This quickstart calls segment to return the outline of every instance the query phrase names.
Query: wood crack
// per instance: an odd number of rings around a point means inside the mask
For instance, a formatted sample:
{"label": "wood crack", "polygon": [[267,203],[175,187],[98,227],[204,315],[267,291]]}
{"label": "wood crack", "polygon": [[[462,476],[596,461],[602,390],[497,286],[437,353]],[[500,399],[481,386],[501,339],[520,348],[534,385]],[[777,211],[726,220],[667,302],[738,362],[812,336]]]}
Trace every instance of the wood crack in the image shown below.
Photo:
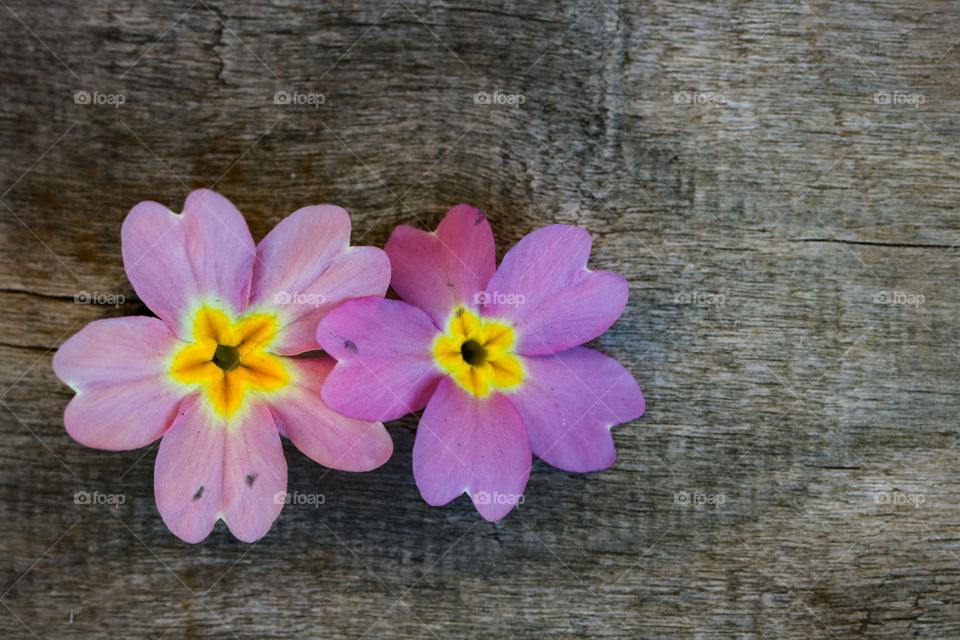
{"label": "wood crack", "polygon": [[23,345],[0,341],[0,347],[46,352],[55,350],[59,347],[52,346],[34,345]]}
{"label": "wood crack", "polygon": [[869,246],[873,246],[897,248],[922,248],[951,249],[957,246],[957,244],[939,244],[935,243],[931,244],[898,242],[883,242],[877,241],[855,240],[823,238],[796,238],[790,240],[793,242],[805,242],[830,243]]}

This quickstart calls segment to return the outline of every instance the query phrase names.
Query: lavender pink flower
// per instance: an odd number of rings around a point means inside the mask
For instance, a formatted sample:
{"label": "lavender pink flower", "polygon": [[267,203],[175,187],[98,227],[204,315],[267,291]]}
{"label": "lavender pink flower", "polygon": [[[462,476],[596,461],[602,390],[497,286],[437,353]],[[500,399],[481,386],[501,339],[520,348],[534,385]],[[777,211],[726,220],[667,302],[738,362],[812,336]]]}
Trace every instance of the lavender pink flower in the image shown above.
{"label": "lavender pink flower", "polygon": [[610,428],[641,416],[644,410],[644,396],[631,374],[616,360],[581,345],[605,332],[622,313],[628,296],[627,280],[615,273],[587,269],[592,240],[586,231],[574,226],[552,225],[525,236],[496,266],[494,237],[486,217],[475,208],[462,204],[451,209],[433,234],[402,225],[394,230],[385,248],[392,266],[392,285],[403,301],[372,297],[350,300],[321,319],[316,338],[325,351],[338,360],[322,387],[322,397],[333,409],[361,420],[389,420],[423,409],[413,451],[413,471],[421,495],[431,505],[443,505],[466,492],[482,516],[490,521],[504,517],[520,500],[530,474],[532,454],[559,468],[582,473],[612,466],[617,454]]}

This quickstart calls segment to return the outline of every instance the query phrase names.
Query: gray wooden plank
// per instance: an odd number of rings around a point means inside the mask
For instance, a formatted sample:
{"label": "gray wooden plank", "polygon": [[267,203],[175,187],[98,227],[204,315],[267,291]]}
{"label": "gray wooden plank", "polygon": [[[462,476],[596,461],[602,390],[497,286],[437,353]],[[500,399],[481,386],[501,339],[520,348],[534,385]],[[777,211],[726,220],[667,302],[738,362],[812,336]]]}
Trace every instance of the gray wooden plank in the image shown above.
{"label": "gray wooden plank", "polygon": [[[5,637],[528,637],[532,638],[803,637],[944,638],[960,635],[957,524],[957,302],[958,90],[957,3],[684,2],[436,3],[421,2],[224,4],[163,2],[8,2],[0,12],[0,327],[0,460],[1,633]],[[382,245],[397,223],[433,228],[450,205],[466,201],[488,212],[502,251],[538,226],[558,222],[583,225],[594,236],[593,266],[621,271],[632,284],[627,312],[594,346],[628,364],[649,398],[647,416],[615,432],[620,457],[613,469],[581,477],[536,463],[523,506],[498,524],[484,523],[463,498],[440,510],[423,504],[411,479],[414,417],[390,423],[397,454],[369,475],[325,471],[287,445],[291,490],[324,495],[322,506],[288,506],[268,536],[252,547],[232,539],[222,526],[201,546],[186,546],[166,531],[152,502],[154,448],[117,454],[84,449],[63,433],[62,411],[71,394],[50,371],[51,351],[87,321],[144,311],[123,274],[119,226],[133,203],[152,198],[177,209],[191,188],[214,186],[242,208],[257,238],[300,205],[333,201],[352,212],[355,242]],[[77,490],[124,496],[118,507],[74,504]],[[275,92],[323,94],[323,105],[275,104]],[[126,296],[121,306],[76,304],[81,292]],[[122,106],[74,103],[77,90],[105,96],[123,95]],[[521,105],[475,104],[477,92],[524,96]]]}

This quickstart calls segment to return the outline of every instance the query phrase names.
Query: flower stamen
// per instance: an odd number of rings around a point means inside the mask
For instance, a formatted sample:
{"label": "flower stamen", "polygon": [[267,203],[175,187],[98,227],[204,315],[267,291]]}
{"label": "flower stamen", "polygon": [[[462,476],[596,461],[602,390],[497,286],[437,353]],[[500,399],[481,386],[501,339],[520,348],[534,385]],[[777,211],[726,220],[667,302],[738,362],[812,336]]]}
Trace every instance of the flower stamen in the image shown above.
{"label": "flower stamen", "polygon": [[461,355],[466,363],[473,366],[481,366],[486,360],[488,354],[485,348],[476,340],[470,339],[463,342],[461,346]]}
{"label": "flower stamen", "polygon": [[441,368],[449,374],[466,390],[477,397],[485,397],[494,389],[505,390],[520,384],[524,376],[520,358],[510,350],[515,341],[514,330],[502,321],[484,319],[462,307],[457,307],[450,320],[448,332],[439,334],[434,343],[433,354]]}
{"label": "flower stamen", "polygon": [[219,344],[216,349],[213,355],[212,362],[225,372],[230,371],[240,363],[240,355],[236,347]]}
{"label": "flower stamen", "polygon": [[179,382],[190,385],[198,385],[206,394],[214,411],[228,417],[240,410],[247,391],[267,392],[275,391],[288,384],[289,376],[280,359],[264,350],[276,335],[277,319],[270,314],[256,313],[233,319],[221,310],[204,306],[199,309],[194,321],[194,342],[181,349],[173,358],[170,369],[171,376]]}

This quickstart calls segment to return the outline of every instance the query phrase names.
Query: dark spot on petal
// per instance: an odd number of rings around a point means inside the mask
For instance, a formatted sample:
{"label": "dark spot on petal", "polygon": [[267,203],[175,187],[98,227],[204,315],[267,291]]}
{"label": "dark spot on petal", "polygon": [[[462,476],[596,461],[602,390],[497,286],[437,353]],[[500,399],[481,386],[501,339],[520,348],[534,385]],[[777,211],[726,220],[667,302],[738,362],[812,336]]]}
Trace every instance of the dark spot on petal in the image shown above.
{"label": "dark spot on petal", "polygon": [[455,317],[459,318],[460,317],[462,316],[465,311],[465,310],[462,306],[455,311]]}
{"label": "dark spot on petal", "polygon": [[257,478],[258,474],[254,473],[246,475],[246,481],[248,485],[252,487],[254,483]]}
{"label": "dark spot on petal", "polygon": [[204,490],[204,486],[200,486],[196,493],[193,495],[192,499],[194,500],[198,500],[202,497]]}
{"label": "dark spot on petal", "polygon": [[347,351],[355,355],[359,354],[358,353],[358,348],[355,342],[351,340],[347,340],[344,342],[344,346]]}
{"label": "dark spot on petal", "polygon": [[484,216],[482,213],[478,213],[476,220],[475,218],[474,226],[480,225],[484,220]]}

